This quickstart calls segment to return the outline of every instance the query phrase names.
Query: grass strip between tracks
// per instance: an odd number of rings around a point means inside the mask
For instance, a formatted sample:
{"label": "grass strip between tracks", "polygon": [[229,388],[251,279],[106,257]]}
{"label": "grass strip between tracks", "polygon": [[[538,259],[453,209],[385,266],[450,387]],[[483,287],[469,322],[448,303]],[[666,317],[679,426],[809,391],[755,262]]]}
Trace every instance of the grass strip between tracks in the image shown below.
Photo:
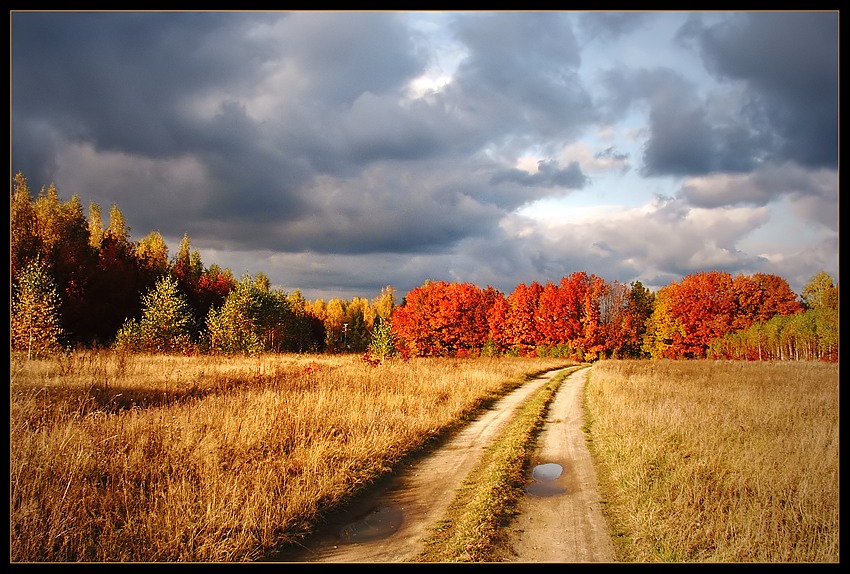
{"label": "grass strip between tracks", "polygon": [[417,562],[488,562],[494,560],[498,551],[502,525],[512,516],[519,501],[524,495],[527,467],[536,446],[536,438],[542,427],[547,410],[556,393],[567,376],[586,365],[564,368],[523,403],[497,439],[489,446],[482,459],[463,482],[445,515],[425,540],[425,549],[413,560]]}

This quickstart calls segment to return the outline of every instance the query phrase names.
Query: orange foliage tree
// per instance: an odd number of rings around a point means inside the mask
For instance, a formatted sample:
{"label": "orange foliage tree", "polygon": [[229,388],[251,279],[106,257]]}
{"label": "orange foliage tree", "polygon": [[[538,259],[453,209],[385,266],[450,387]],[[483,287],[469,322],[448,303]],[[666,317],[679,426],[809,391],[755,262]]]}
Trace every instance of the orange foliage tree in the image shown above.
{"label": "orange foliage tree", "polygon": [[539,299],[544,288],[536,281],[528,285],[521,283],[507,296],[507,308],[503,330],[503,339],[508,347],[521,354],[531,354],[543,338],[538,330],[538,315]]}
{"label": "orange foliage tree", "polygon": [[540,294],[538,301],[538,309],[536,315],[537,330],[540,336],[538,343],[545,345],[554,346],[561,345],[570,340],[575,339],[581,327],[576,308],[570,304],[564,289],[551,282],[547,282]]}
{"label": "orange foliage tree", "polygon": [[766,321],[776,315],[792,315],[802,311],[802,305],[783,279],[769,274],[741,275],[733,279],[729,272],[709,271],[689,275],[662,288],[658,293],[650,328],[647,333],[646,348],[653,357],[686,358],[703,358],[714,340],[729,333],[746,329],[757,321]]}
{"label": "orange foliage tree", "polygon": [[392,330],[401,351],[411,356],[451,356],[460,353],[477,352],[483,347],[490,333],[488,318],[488,295],[491,299],[493,295],[470,283],[427,282],[410,291],[399,306],[394,309],[392,315]]}
{"label": "orange foliage tree", "polygon": [[709,271],[686,276],[678,283],[674,282],[667,287],[671,292],[671,314],[678,319],[684,331],[676,336],[673,343],[679,355],[686,358],[702,358],[712,340],[734,329],[737,317],[737,303],[731,275],[727,272]]}
{"label": "orange foliage tree", "polygon": [[734,330],[741,330],[749,328],[754,322],[766,322],[775,315],[793,315],[803,311],[804,307],[785,279],[775,275],[760,273],[756,273],[751,276],[743,275],[736,276],[733,283],[738,308],[738,312],[733,323]]}

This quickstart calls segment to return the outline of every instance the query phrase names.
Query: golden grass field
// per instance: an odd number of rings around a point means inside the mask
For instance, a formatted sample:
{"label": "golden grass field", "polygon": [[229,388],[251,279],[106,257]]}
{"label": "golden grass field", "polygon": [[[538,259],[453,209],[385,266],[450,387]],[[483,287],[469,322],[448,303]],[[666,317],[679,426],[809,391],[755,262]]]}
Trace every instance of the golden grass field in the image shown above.
{"label": "golden grass field", "polygon": [[590,421],[591,451],[596,455],[620,560],[634,562],[839,562],[839,380],[837,363],[805,362],[661,361],[611,361],[594,364],[586,390],[586,411]]}
{"label": "golden grass field", "polygon": [[567,364],[564,360],[508,358],[398,360],[372,367],[353,355],[269,355],[251,358],[149,356],[89,351],[50,361],[12,361],[10,403],[11,561],[260,561],[308,531],[322,513],[386,471],[406,455],[472,413],[483,402],[525,382],[525,376]]}
{"label": "golden grass field", "polygon": [[[10,360],[10,558],[11,562],[128,561],[242,562],[262,560],[307,533],[326,512],[475,411],[479,406],[524,382],[528,375],[570,364],[561,359],[489,358],[391,360],[374,368],[352,355],[268,355],[244,358],[151,356],[91,351],[43,361]],[[587,383],[588,436],[600,469],[608,514],[623,561],[838,562],[838,368],[836,364],[687,361],[607,361],[594,364]]]}

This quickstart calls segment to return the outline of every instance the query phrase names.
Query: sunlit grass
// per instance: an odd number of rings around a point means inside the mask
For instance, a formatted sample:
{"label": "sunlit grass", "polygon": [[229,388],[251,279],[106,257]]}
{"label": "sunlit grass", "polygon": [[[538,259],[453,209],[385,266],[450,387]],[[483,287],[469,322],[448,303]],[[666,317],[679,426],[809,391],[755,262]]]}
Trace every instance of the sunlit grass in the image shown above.
{"label": "sunlit grass", "polygon": [[486,402],[521,384],[529,375],[567,364],[559,359],[502,358],[397,360],[373,368],[355,356],[270,355],[248,358],[147,356],[87,351],[52,361],[25,361],[12,357],[10,368],[10,559],[14,561],[260,561],[309,532],[323,514],[390,469],[405,456],[464,419]]}
{"label": "sunlit grass", "polygon": [[[465,419],[479,406],[520,384],[530,374],[565,365],[556,359],[499,358],[398,360],[373,368],[353,356],[272,355],[249,358],[148,356],[87,352],[51,361],[24,361],[13,356],[10,363],[10,561],[261,561],[311,530],[322,515],[391,468],[405,456]],[[594,364],[586,389],[588,432],[620,560],[632,562],[837,562],[839,558],[839,494],[838,365],[819,363],[761,363],[698,361],[606,361]]]}
{"label": "sunlit grass", "polygon": [[637,562],[838,562],[839,554],[839,384],[837,364],[790,362],[785,363],[702,361],[606,361],[593,365],[585,396],[592,439],[592,451],[599,464],[602,486],[621,561]]}

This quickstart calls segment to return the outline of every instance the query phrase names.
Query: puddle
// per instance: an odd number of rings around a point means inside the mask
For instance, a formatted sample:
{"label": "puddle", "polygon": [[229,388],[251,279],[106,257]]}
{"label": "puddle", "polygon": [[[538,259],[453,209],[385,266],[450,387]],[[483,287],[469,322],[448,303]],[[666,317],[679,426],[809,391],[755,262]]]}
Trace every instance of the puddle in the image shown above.
{"label": "puddle", "polygon": [[565,493],[566,489],[556,481],[562,476],[563,468],[560,464],[552,463],[546,463],[533,467],[531,475],[533,482],[525,487],[525,492],[531,495],[540,497],[553,496]]}
{"label": "puddle", "polygon": [[400,508],[383,506],[374,509],[364,517],[349,524],[340,529],[339,533],[340,541],[344,544],[348,544],[379,539],[386,537],[397,531],[403,522],[403,514]]}
{"label": "puddle", "polygon": [[532,471],[532,479],[540,481],[549,481],[554,480],[560,477],[563,471],[563,467],[559,464],[553,463],[547,463],[535,466]]}

